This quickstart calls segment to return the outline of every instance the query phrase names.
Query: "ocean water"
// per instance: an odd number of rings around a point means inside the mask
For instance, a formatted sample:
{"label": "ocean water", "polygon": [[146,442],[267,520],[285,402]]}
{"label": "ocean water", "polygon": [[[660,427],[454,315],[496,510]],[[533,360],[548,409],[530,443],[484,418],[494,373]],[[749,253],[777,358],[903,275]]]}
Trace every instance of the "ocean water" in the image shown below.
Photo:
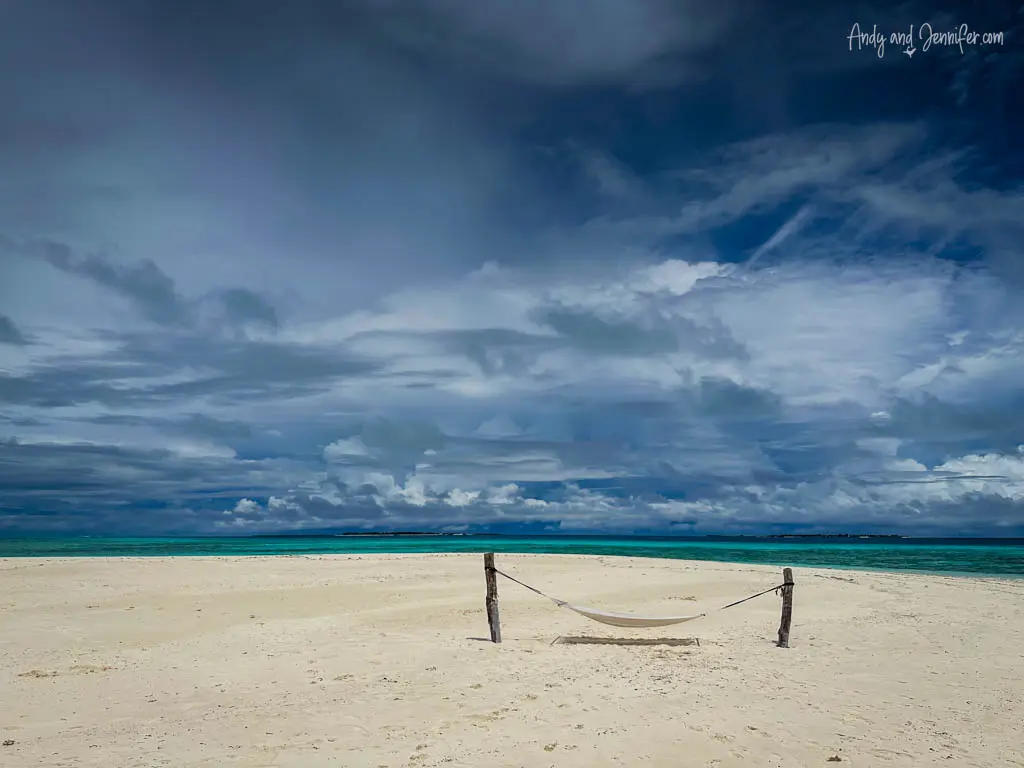
{"label": "ocean water", "polygon": [[46,539],[0,538],[0,557],[228,556],[387,553],[483,552],[576,554],[663,558],[786,566],[918,572],[1024,578],[1024,539],[941,539],[785,537],[728,537],[698,538],[574,536],[289,536],[234,538],[52,538]]}

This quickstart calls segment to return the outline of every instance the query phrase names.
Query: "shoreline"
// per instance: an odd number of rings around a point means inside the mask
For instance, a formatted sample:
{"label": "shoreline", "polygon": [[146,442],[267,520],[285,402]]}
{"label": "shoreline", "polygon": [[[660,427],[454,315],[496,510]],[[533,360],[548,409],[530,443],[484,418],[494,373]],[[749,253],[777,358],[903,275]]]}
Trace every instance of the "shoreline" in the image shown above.
{"label": "shoreline", "polygon": [[[733,566],[755,566],[779,569],[789,567],[812,571],[816,570],[885,575],[903,575],[1005,581],[1013,583],[1024,581],[1024,571],[1017,573],[912,569],[908,568],[876,568],[852,565],[803,564],[798,561],[756,562],[741,560],[728,560],[677,558],[672,556],[568,552],[534,552],[493,550],[496,556],[574,557],[585,558],[607,558],[678,562],[691,565],[718,564]],[[69,554],[56,556],[46,555],[0,555],[0,565],[6,562],[43,561],[112,560],[140,561],[188,559],[193,560],[271,559],[275,558],[296,559],[400,557],[439,556],[449,557],[482,556],[486,551],[482,549],[478,552],[467,551],[345,552],[321,552],[222,554],[201,553],[108,555],[104,554]]]}

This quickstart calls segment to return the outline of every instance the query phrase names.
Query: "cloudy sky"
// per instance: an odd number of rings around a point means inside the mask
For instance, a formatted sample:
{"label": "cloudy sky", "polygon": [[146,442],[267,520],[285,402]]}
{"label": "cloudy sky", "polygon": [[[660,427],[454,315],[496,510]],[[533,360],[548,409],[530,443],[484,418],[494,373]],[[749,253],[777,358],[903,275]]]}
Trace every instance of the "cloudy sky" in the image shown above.
{"label": "cloudy sky", "polygon": [[[332,2],[240,0],[0,0],[0,532],[165,534],[382,529],[677,533],[884,532],[930,535],[1024,535],[1024,16],[1013,3],[800,4],[718,0],[355,0]],[[939,33],[965,25],[980,37],[962,46],[919,40],[925,22]],[[853,24],[887,37],[885,50],[850,37]],[[913,26],[917,51],[887,40]]]}

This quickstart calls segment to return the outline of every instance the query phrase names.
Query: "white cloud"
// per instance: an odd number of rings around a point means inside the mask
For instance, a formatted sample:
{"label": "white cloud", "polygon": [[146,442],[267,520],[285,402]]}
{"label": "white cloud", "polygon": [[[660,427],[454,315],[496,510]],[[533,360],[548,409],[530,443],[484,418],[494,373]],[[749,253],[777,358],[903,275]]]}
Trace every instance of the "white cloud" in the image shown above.
{"label": "white cloud", "polygon": [[233,514],[247,515],[257,513],[262,511],[261,506],[256,502],[246,498],[239,500],[233,509]]}
{"label": "white cloud", "polygon": [[359,437],[337,440],[326,446],[323,452],[324,458],[327,462],[343,462],[351,458],[366,457],[370,455],[369,450]]}

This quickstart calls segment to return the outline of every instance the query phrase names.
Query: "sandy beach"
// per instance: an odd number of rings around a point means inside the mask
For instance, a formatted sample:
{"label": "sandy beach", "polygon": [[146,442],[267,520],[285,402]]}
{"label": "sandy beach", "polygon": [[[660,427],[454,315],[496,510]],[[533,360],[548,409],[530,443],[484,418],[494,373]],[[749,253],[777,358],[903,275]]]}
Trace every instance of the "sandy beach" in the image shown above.
{"label": "sandy beach", "polygon": [[[705,619],[664,629],[624,630],[592,622],[499,578],[503,645],[487,643],[482,557],[474,555],[120,559],[0,559],[0,764],[7,766],[289,766],[716,766],[1024,766],[1024,581],[796,569],[792,648],[775,648],[781,601],[771,594],[721,612],[719,606],[780,582],[780,570],[772,567],[602,557],[498,555],[498,566],[560,598],[604,609],[660,615],[709,612]],[[639,638],[699,638],[698,645],[629,645]],[[565,644],[564,637],[598,638],[605,643]]]}

